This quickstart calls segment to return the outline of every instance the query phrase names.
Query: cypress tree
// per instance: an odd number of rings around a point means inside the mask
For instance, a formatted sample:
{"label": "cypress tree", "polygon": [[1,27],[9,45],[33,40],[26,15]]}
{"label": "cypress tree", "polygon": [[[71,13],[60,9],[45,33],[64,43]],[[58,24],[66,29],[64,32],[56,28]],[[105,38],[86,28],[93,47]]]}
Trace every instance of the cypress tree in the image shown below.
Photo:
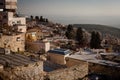
{"label": "cypress tree", "polygon": [[77,30],[76,37],[77,42],[78,41],[80,46],[83,46],[84,44],[84,36],[83,31],[81,27],[80,26]]}
{"label": "cypress tree", "polygon": [[72,25],[68,25],[66,33],[66,37],[69,39],[75,39],[75,32]]}
{"label": "cypress tree", "polygon": [[101,48],[101,36],[99,32],[97,32],[93,31],[91,35],[90,47],[93,48],[97,49]]}

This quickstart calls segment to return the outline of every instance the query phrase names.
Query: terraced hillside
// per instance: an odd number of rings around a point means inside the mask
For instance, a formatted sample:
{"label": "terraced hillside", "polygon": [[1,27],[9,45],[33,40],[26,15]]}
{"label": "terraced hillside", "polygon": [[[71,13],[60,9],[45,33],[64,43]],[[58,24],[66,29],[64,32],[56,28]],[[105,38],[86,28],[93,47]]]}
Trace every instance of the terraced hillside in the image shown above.
{"label": "terraced hillside", "polygon": [[120,38],[120,29],[109,26],[104,25],[90,24],[75,24],[72,26],[76,27],[80,27],[85,29],[90,32],[94,31],[98,31],[104,34],[110,34],[116,37]]}

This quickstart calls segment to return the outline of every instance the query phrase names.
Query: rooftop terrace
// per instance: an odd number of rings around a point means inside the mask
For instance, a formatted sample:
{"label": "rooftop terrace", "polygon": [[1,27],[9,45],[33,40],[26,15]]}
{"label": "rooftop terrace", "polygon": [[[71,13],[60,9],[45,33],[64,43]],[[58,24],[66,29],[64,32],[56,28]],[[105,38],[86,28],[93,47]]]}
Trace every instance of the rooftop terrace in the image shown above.
{"label": "rooftop terrace", "polygon": [[88,55],[84,54],[82,55],[72,55],[68,56],[68,58],[77,59],[75,60],[80,60],[88,62],[93,63],[104,65],[118,67],[120,67],[120,63],[115,62],[107,60],[97,59],[96,57],[99,55],[95,54],[86,54]]}

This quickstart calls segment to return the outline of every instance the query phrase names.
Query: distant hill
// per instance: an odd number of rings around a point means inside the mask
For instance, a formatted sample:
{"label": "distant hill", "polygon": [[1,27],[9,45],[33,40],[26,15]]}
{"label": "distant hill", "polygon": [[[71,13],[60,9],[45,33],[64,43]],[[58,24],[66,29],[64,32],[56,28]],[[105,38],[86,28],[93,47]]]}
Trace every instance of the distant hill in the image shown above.
{"label": "distant hill", "polygon": [[91,24],[75,24],[72,26],[76,27],[80,27],[85,29],[90,32],[94,31],[98,31],[102,33],[103,34],[110,34],[116,37],[120,38],[120,29],[119,28],[115,28],[110,26],[103,25]]}

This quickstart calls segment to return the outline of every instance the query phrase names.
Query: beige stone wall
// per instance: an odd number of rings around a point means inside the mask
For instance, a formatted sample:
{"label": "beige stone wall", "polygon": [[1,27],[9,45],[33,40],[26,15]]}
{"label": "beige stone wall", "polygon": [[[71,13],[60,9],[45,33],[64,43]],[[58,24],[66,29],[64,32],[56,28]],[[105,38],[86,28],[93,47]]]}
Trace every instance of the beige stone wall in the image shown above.
{"label": "beige stone wall", "polygon": [[101,65],[101,64],[89,62],[84,61],[71,58],[66,58],[67,62],[66,66],[69,67],[71,67],[75,65],[79,65],[77,64],[82,65],[87,64],[88,65],[89,73],[99,73],[107,75],[111,77],[112,79],[113,80],[119,80],[120,78],[120,68],[116,66],[115,66]]}
{"label": "beige stone wall", "polygon": [[76,65],[72,67],[60,70],[55,71],[48,73],[47,78],[49,78],[51,80],[78,80],[76,79],[81,78],[86,77],[84,76],[88,74],[88,64],[84,64],[82,65]]}
{"label": "beige stone wall", "polygon": [[93,63],[89,63],[89,73],[101,73],[112,77],[110,78],[113,80],[120,80],[120,68],[118,67],[112,66],[102,65]]}
{"label": "beige stone wall", "polygon": [[26,50],[30,51],[31,52],[36,52],[36,53],[42,50],[44,50],[46,52],[50,50],[50,43],[48,42],[49,43],[45,42],[38,42],[40,41],[36,42],[27,42],[26,40]]}
{"label": "beige stone wall", "polygon": [[18,33],[19,32],[26,32],[27,27],[25,26],[27,25],[20,26],[22,25],[18,26],[20,25],[14,27],[17,28]]}
{"label": "beige stone wall", "polygon": [[5,2],[5,9],[17,9],[17,0],[11,0],[13,1],[9,0],[4,0]]}
{"label": "beige stone wall", "polygon": [[37,43],[33,42],[26,42],[26,50],[32,52],[36,52],[36,53],[40,51],[41,47],[40,46],[44,47],[44,45],[41,45]]}
{"label": "beige stone wall", "polygon": [[77,65],[83,65],[89,63],[85,61],[81,61],[76,59],[70,58],[66,58],[66,65],[67,67],[71,67]]}
{"label": "beige stone wall", "polygon": [[48,53],[50,54],[48,55],[51,62],[59,64],[64,65],[66,64],[65,57],[65,55],[56,54],[52,53]]}
{"label": "beige stone wall", "polygon": [[26,34],[22,33],[18,35],[12,35],[8,36],[10,35],[5,35],[1,36],[0,41],[0,47],[5,48],[5,47],[9,49],[14,52],[23,51],[25,50],[25,35]]}
{"label": "beige stone wall", "polygon": [[9,25],[20,24],[25,25],[26,23],[26,18],[24,17],[11,17],[13,18],[9,18],[9,24],[8,22]]}
{"label": "beige stone wall", "polygon": [[2,71],[0,71],[0,77],[4,80],[43,80],[44,73],[43,72],[43,62],[41,61],[39,62],[33,63],[28,65],[15,67],[13,68],[7,68]]}

